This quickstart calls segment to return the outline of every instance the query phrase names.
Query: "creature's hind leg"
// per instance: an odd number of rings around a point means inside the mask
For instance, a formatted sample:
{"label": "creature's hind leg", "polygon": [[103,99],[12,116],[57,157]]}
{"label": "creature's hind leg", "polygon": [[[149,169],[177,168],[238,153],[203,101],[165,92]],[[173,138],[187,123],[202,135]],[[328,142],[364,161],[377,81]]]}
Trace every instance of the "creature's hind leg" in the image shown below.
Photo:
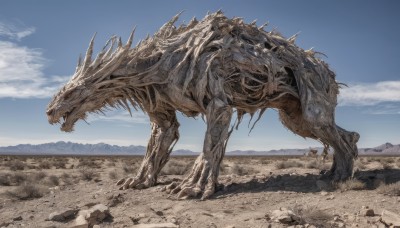
{"label": "creature's hind leg", "polygon": [[305,119],[299,106],[290,110],[280,110],[280,119],[284,125],[295,133],[301,136],[316,139],[320,141],[325,145],[330,145],[334,150],[334,160],[331,168],[327,175],[335,181],[344,180],[348,179],[352,175],[354,160],[357,156],[358,152],[356,144],[359,138],[358,132],[349,132],[341,128],[332,122],[329,124],[318,122],[318,120],[310,121],[310,118]]}
{"label": "creature's hind leg", "polygon": [[196,197],[202,193],[202,199],[208,198],[215,192],[219,171],[219,167],[225,152],[226,144],[229,137],[229,126],[232,115],[232,108],[219,99],[213,99],[207,107],[207,129],[205,137],[203,151],[196,160],[196,161],[190,173],[180,184],[173,183],[166,189],[173,194],[178,194],[178,198]]}
{"label": "creature's hind leg", "polygon": [[340,180],[345,180],[352,176],[354,161],[358,155],[357,143],[359,139],[359,134],[355,132],[351,132],[347,131],[340,127],[335,124],[334,126],[330,126],[325,128],[321,128],[319,131],[320,136],[323,141],[331,145],[334,149],[333,163],[331,169],[325,176],[332,177],[334,181]]}
{"label": "creature's hind leg", "polygon": [[116,184],[121,185],[120,189],[135,188],[147,188],[155,185],[157,181],[157,176],[168,160],[173,147],[179,138],[179,134],[178,130],[179,124],[176,118],[176,115],[174,111],[170,111],[165,113],[149,113],[152,127],[151,137],[147,147],[147,151],[138,173],[135,177],[122,179]]}

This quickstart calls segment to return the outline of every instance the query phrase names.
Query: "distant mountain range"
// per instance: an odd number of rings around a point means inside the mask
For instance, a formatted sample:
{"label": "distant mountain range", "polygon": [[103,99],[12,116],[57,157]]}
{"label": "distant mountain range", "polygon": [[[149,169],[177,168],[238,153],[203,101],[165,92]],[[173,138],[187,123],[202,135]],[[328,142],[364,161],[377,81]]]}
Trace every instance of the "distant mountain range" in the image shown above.
{"label": "distant mountain range", "polygon": [[[14,146],[0,147],[0,155],[79,155],[144,155],[146,151],[146,147],[142,146],[123,146],[111,145],[103,143],[93,144],[85,144],[60,141],[56,142],[35,145],[29,144],[21,144]],[[245,150],[247,151],[238,150],[227,152],[226,155],[231,156],[257,156],[290,155],[302,155],[308,152],[310,150],[308,149],[286,149],[263,151]],[[390,143],[385,143],[385,144],[372,148],[367,148],[359,149],[359,155],[400,155],[400,145],[394,145]],[[189,150],[174,150],[171,155],[179,155],[184,156],[197,155],[200,153]],[[319,151],[322,151],[322,148],[318,148]]]}
{"label": "distant mountain range", "polygon": [[400,155],[400,144],[396,145],[394,145],[390,143],[386,143],[379,146],[372,148],[368,148],[360,149],[359,152],[361,154],[377,154],[394,155]]}
{"label": "distant mountain range", "polygon": [[85,144],[69,142],[60,141],[56,142],[35,145],[29,144],[21,144],[14,146],[0,147],[0,154],[64,154],[76,155],[83,154],[92,155],[103,154],[120,154],[141,155],[145,152],[146,148],[143,146],[123,146],[111,145],[103,143],[93,144]]}

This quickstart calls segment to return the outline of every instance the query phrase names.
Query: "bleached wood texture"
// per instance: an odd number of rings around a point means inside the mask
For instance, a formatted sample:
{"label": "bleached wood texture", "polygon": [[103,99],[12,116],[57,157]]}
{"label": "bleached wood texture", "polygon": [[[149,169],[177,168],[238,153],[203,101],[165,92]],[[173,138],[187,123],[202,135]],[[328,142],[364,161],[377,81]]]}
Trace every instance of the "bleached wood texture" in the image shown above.
{"label": "bleached wood texture", "polygon": [[121,107],[131,112],[130,108],[141,109],[150,116],[152,131],[146,154],[138,174],[120,181],[121,189],[150,187],[156,184],[158,174],[167,161],[173,147],[179,138],[178,123],[175,114],[176,110],[189,117],[201,115],[206,117],[207,129],[202,153],[197,159],[192,170],[182,182],[173,184],[167,189],[183,198],[200,195],[206,198],[213,194],[217,185],[218,168],[224,155],[227,142],[233,128],[229,127],[233,115],[236,119],[237,127],[245,114],[258,115],[256,122],[268,107],[279,110],[281,122],[289,129],[299,136],[313,138],[335,149],[333,167],[325,175],[336,180],[344,180],[352,175],[353,161],[357,154],[357,143],[359,136],[356,132],[348,132],[335,124],[334,115],[339,87],[333,71],[311,50],[304,50],[294,44],[296,36],[286,39],[275,30],[267,31],[253,23],[247,24],[240,18],[227,18],[221,11],[208,15],[201,21],[193,19],[186,25],[175,26],[179,13],[157,31],[157,33],[139,42],[136,47],[131,48],[133,32],[125,46],[116,35],[110,39],[96,58],[92,60],[94,37],[91,41],[83,61],[79,60],[74,76],[54,97],[47,109],[48,121],[53,124],[63,119],[61,130],[71,132],[76,121],[87,117],[88,112],[101,112],[108,108]]}

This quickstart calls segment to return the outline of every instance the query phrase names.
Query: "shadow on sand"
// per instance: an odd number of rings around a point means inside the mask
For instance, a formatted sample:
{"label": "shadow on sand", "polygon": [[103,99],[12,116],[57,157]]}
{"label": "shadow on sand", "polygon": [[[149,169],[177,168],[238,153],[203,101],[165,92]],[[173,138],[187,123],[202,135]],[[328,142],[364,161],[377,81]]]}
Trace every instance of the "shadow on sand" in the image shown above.
{"label": "shadow on sand", "polygon": [[[320,180],[320,175],[312,174],[301,175],[295,174],[284,174],[286,175],[271,176],[260,179],[248,179],[238,182],[233,182],[220,185],[216,194],[215,197],[222,198],[230,194],[263,192],[270,191],[274,192],[279,191],[289,191],[305,193],[319,192],[323,190],[327,191],[331,191],[335,190],[334,186],[327,180]],[[367,189],[374,189],[378,187],[380,183],[384,183],[388,184],[400,181],[400,169],[380,169],[378,170],[358,171],[354,173],[354,178],[365,183]]]}

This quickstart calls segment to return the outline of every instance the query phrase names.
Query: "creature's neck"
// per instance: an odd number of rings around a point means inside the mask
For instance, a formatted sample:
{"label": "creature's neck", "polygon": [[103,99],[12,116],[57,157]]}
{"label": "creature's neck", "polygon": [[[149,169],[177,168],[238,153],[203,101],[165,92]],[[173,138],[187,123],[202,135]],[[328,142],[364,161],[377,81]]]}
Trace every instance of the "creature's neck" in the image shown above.
{"label": "creature's neck", "polygon": [[126,65],[122,65],[114,71],[105,81],[99,83],[99,88],[106,98],[104,104],[115,108],[120,107],[130,111],[130,107],[148,112],[150,108],[149,101],[151,99],[148,94],[149,90],[148,85],[143,79],[139,73],[133,67],[129,67]]}

